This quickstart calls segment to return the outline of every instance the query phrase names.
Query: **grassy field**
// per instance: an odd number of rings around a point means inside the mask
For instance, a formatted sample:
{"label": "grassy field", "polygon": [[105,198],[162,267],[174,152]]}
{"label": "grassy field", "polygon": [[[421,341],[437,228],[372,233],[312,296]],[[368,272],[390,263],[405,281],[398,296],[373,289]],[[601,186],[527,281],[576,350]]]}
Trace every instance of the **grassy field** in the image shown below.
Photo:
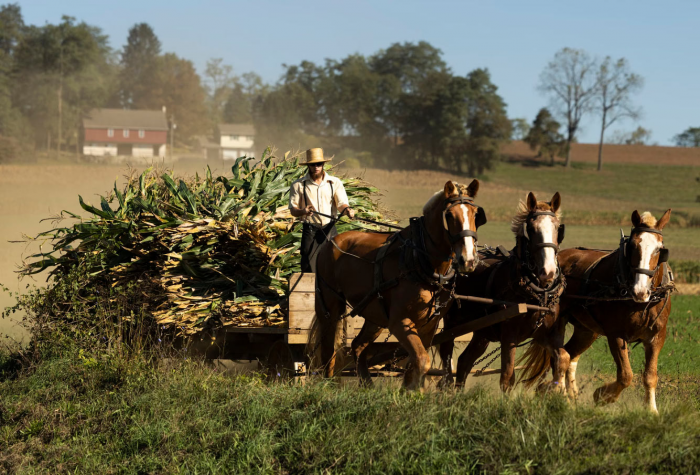
{"label": "grassy field", "polygon": [[700,410],[697,392],[683,402],[679,397],[660,406],[661,416],[652,416],[638,407],[619,405],[599,409],[583,402],[572,406],[563,397],[523,394],[501,397],[479,388],[464,392],[407,393],[389,388],[369,390],[318,381],[302,385],[269,385],[254,376],[226,377],[196,362],[180,361],[159,369],[139,359],[91,358],[75,356],[43,362],[33,372],[0,383],[0,468],[7,473],[482,473],[693,473],[700,464]]}

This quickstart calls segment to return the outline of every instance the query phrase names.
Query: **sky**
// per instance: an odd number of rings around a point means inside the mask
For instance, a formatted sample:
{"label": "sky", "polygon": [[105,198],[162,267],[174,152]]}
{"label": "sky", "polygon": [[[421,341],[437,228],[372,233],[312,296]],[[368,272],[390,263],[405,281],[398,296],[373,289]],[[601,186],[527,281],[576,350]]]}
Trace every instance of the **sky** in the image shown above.
{"label": "sky", "polygon": [[[700,126],[700,64],[698,60],[700,5],[698,1],[597,0],[575,1],[506,0],[452,1],[373,0],[333,1],[288,1],[122,0],[118,2],[71,0],[29,0],[20,2],[26,23],[38,25],[59,22],[62,15],[69,15],[103,29],[115,51],[123,47],[130,27],[139,22],[148,22],[161,40],[164,52],[172,52],[193,62],[201,73],[208,58],[223,58],[238,74],[249,71],[257,72],[268,82],[276,82],[282,73],[282,64],[294,64],[306,60],[321,63],[327,58],[339,59],[353,53],[370,55],[397,42],[416,42],[424,40],[443,51],[446,62],[456,74],[464,75],[476,68],[487,68],[506,103],[510,118],[522,117],[531,122],[539,109],[549,103],[537,90],[540,73],[558,50],[564,47],[582,49],[597,57],[627,58],[633,71],[643,76],[646,83],[634,102],[644,110],[640,121],[615,124],[608,131],[630,131],[640,125],[652,131],[652,141],[664,145],[671,145],[673,136],[692,126]],[[599,118],[592,116],[583,122],[579,142],[597,142],[600,133]]]}

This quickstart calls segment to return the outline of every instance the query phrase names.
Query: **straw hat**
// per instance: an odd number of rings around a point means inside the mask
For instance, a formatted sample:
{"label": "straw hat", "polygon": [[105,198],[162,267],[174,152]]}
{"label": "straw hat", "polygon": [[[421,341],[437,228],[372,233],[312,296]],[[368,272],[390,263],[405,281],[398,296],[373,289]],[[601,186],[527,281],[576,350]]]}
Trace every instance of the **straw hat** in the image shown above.
{"label": "straw hat", "polygon": [[299,163],[302,165],[306,165],[319,163],[323,163],[331,161],[334,156],[332,156],[328,159],[324,159],[323,150],[322,148],[314,148],[306,150],[306,162]]}

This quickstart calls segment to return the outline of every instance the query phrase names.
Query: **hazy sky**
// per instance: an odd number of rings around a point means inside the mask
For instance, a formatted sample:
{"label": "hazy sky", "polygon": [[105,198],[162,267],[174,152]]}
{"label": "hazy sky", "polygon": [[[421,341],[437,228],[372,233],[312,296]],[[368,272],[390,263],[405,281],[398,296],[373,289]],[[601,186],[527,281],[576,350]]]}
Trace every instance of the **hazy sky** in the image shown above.
{"label": "hazy sky", "polygon": [[[667,145],[672,137],[689,126],[700,126],[700,62],[697,55],[700,42],[700,1],[594,0],[579,1],[493,0],[467,1],[261,1],[148,1],[122,0],[118,2],[67,0],[31,0],[19,2],[27,23],[58,22],[64,13],[100,27],[109,35],[112,47],[119,50],[125,42],[128,28],[138,22],[148,22],[161,40],[165,52],[173,52],[194,62],[200,72],[208,58],[221,57],[238,72],[255,71],[269,82],[277,81],[282,71],[281,64],[293,64],[305,59],[320,63],[326,58],[339,58],[357,52],[368,55],[397,42],[426,40],[443,51],[445,59],[455,73],[464,74],[477,67],[488,68],[508,106],[509,116],[531,119],[547,101],[536,90],[540,72],[557,50],[565,46],[584,49],[595,55],[628,58],[634,71],[645,77],[645,87],[635,99],[645,112],[638,124],[653,130],[652,140]],[[597,119],[590,118],[584,125],[581,142],[597,141],[599,132]],[[631,130],[638,125],[629,122],[613,125],[610,130]]]}

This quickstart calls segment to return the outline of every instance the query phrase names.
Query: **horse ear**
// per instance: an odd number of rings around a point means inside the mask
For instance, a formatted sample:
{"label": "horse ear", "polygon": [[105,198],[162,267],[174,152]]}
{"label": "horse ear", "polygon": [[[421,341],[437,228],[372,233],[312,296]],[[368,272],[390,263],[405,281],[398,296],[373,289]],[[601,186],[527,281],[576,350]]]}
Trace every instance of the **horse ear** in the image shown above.
{"label": "horse ear", "polygon": [[667,225],[670,219],[671,213],[671,209],[668,209],[664,214],[658,221],[656,227],[656,229],[661,230]]}
{"label": "horse ear", "polygon": [[469,185],[467,188],[467,193],[469,197],[475,198],[477,195],[479,188],[480,184],[478,180],[474,179]]}
{"label": "horse ear", "polygon": [[552,211],[556,213],[559,209],[561,204],[561,197],[559,192],[556,192],[552,198],[550,204],[551,202],[551,207]]}
{"label": "horse ear", "polygon": [[634,227],[640,227],[642,223],[641,218],[637,210],[634,210],[631,216],[632,223]]}
{"label": "horse ear", "polygon": [[445,198],[449,198],[455,194],[456,188],[452,181],[447,181],[444,187],[444,190]]}
{"label": "horse ear", "polygon": [[527,207],[530,212],[534,212],[537,208],[537,200],[535,196],[532,192],[529,192],[528,196],[527,197]]}

